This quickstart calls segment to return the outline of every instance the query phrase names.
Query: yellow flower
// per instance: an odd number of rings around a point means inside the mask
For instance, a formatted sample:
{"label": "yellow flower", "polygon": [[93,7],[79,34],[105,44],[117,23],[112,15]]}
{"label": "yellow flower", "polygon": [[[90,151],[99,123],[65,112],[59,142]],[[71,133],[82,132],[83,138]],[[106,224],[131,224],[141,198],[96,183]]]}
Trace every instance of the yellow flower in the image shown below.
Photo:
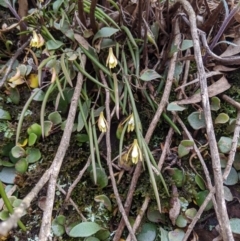
{"label": "yellow flower", "polygon": [[106,62],[106,66],[108,66],[111,70],[111,68],[115,68],[117,65],[117,59],[114,54],[112,49],[110,46],[109,51],[109,52]]}
{"label": "yellow flower", "polygon": [[103,112],[100,112],[99,118],[98,121],[98,127],[101,132],[106,132],[108,127],[107,121],[106,120],[103,114]]}
{"label": "yellow flower", "polygon": [[53,67],[53,69],[52,67],[50,72],[52,73],[51,82],[51,83],[55,82],[55,81],[57,77],[57,72],[55,67]]}
{"label": "yellow flower", "polygon": [[31,39],[30,46],[33,47],[39,48],[43,46],[45,42],[42,36],[40,35],[42,34],[37,34],[34,30],[33,33],[33,38]]}
{"label": "yellow flower", "polygon": [[25,81],[24,82],[24,77],[22,76],[19,68],[16,68],[17,70],[14,76],[13,76],[7,81],[12,82],[8,84],[13,88],[14,88],[18,85],[20,85],[24,83]]}
{"label": "yellow flower", "polygon": [[135,126],[133,114],[132,114],[128,117],[129,121],[128,119],[128,125],[127,132],[131,132],[130,131],[132,132],[134,130]]}
{"label": "yellow flower", "polygon": [[137,139],[134,139],[133,143],[128,152],[128,156],[131,152],[131,160],[133,164],[137,164],[139,160],[142,161],[142,153],[138,144],[138,143]]}

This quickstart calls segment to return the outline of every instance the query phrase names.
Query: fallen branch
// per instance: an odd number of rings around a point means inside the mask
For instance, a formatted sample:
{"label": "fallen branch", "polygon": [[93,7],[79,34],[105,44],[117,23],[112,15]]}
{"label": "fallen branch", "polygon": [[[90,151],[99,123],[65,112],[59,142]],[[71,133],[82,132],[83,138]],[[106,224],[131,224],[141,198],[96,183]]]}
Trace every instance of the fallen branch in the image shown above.
{"label": "fallen branch", "polygon": [[[55,195],[57,180],[59,172],[63,162],[64,157],[68,148],[72,132],[75,117],[78,106],[78,102],[80,95],[83,82],[83,76],[79,71],[77,78],[77,82],[72,99],[66,124],[66,128],[64,130],[62,138],[55,157],[52,164],[50,168],[50,177],[47,194],[46,205],[48,207],[44,212],[43,216],[39,236],[40,241],[46,241],[50,238],[51,232],[51,225],[52,213]],[[82,58],[84,66],[86,62],[86,57],[84,55]]]}
{"label": "fallen branch", "polygon": [[223,181],[220,162],[220,159],[213,126],[209,101],[207,83],[205,71],[203,64],[199,39],[198,32],[196,24],[196,16],[194,11],[190,3],[186,0],[177,0],[177,2],[181,3],[183,7],[187,13],[189,17],[190,24],[190,28],[193,42],[194,52],[196,62],[199,76],[200,86],[202,98],[202,105],[204,113],[206,125],[206,132],[207,132],[210,149],[212,162],[216,192],[216,199],[218,208],[219,216],[219,221],[222,234],[224,241],[232,241],[234,240],[229,223],[229,220],[226,208],[225,200],[224,198]]}
{"label": "fallen branch", "polygon": [[[110,109],[109,104],[110,106],[110,98],[109,89],[105,87],[106,97],[105,103],[106,107],[106,116],[108,124],[109,129],[108,127],[106,134],[106,138],[107,156],[107,162],[110,176],[115,197],[120,211],[123,219],[128,229],[131,236],[131,238],[133,241],[137,241],[137,240],[134,233],[123,206],[121,200],[117,187],[112,166],[111,151],[110,129],[111,116]],[[103,73],[104,72],[100,71],[100,75],[104,85],[107,86],[108,86]]]}

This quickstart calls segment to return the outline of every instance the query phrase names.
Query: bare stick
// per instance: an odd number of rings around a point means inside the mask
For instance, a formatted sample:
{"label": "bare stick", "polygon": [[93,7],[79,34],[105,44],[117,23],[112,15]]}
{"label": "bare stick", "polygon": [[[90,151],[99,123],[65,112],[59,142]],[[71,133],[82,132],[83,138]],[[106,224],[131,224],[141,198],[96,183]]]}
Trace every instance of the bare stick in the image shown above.
{"label": "bare stick", "polygon": [[236,101],[227,95],[226,94],[222,94],[224,95],[221,95],[221,98],[227,102],[232,105],[239,111],[240,111],[240,103]]}
{"label": "bare stick", "polygon": [[[177,52],[175,52],[172,57],[170,62],[167,79],[163,95],[161,101],[149,127],[145,137],[146,143],[150,143],[149,142],[154,131],[159,121],[161,115],[168,101],[168,100],[172,86],[175,69],[177,58]],[[126,213],[128,214],[130,210],[134,192],[137,184],[137,182],[140,176],[142,168],[142,163],[138,162],[134,172],[132,181],[130,185],[126,200],[124,205]],[[125,225],[124,223],[124,219],[122,218],[120,222],[117,230],[114,237],[113,241],[119,241],[121,237]],[[175,38],[174,43],[177,47],[179,45],[181,38],[179,27],[178,23],[175,23],[174,34]]]}
{"label": "bare stick", "polygon": [[205,71],[203,64],[199,39],[198,32],[196,24],[196,16],[194,11],[190,3],[186,0],[176,0],[180,2],[187,13],[189,17],[190,23],[190,28],[193,41],[194,53],[199,75],[200,85],[202,98],[202,102],[206,124],[206,130],[208,137],[211,155],[213,168],[215,185],[216,189],[216,198],[218,209],[220,220],[219,218],[220,227],[222,232],[223,240],[226,241],[234,241],[233,237],[229,223],[229,220],[226,208],[225,199],[224,200],[223,180],[221,170],[220,159],[217,145],[215,137],[214,128],[212,122],[211,113],[208,95],[207,83]]}
{"label": "bare stick", "polygon": [[211,190],[202,204],[198,211],[194,217],[192,221],[188,227],[188,228],[182,241],[187,241],[193,229],[197,222],[200,218],[202,214],[203,213],[205,208],[209,202],[212,198],[213,194],[214,196],[215,188],[212,188]]}
{"label": "bare stick", "polygon": [[[127,215],[123,207],[119,193],[117,187],[112,166],[111,153],[111,149],[110,130],[110,125],[111,119],[110,106],[109,108],[110,102],[110,98],[109,89],[105,88],[106,96],[105,104],[106,106],[106,115],[109,129],[108,127],[108,129],[106,133],[106,137],[107,157],[107,162],[110,176],[114,193],[115,196],[117,201],[118,207],[131,236],[131,238],[133,241],[137,241],[137,240],[134,233],[130,223],[128,219]],[[107,86],[108,86],[104,75],[102,71],[100,71],[100,75],[104,85]]]}
{"label": "bare stick", "polygon": [[[51,223],[53,206],[58,175],[63,162],[64,157],[68,148],[72,132],[75,117],[78,105],[78,102],[80,95],[83,82],[83,76],[79,71],[77,79],[77,82],[71,102],[70,108],[66,124],[63,135],[58,149],[56,155],[50,168],[50,172],[51,171],[47,194],[46,204],[48,208],[44,212],[41,226],[39,236],[40,241],[47,241],[51,234]],[[84,58],[84,66],[87,58]]]}
{"label": "bare stick", "polygon": [[172,137],[174,133],[174,132],[173,128],[170,128],[168,132],[168,134],[165,141],[164,148],[163,147],[162,153],[159,160],[158,165],[159,171],[161,171],[163,165],[166,158],[166,156],[169,151],[171,143]]}
{"label": "bare stick", "polygon": [[237,119],[236,120],[236,124],[232,141],[232,144],[231,149],[229,153],[227,165],[224,171],[223,178],[225,180],[226,180],[229,174],[232,167],[232,165],[234,161],[236,151],[238,144],[239,135],[240,131],[240,111],[238,111]]}
{"label": "bare stick", "polygon": [[14,213],[10,216],[10,218],[5,221],[0,223],[0,235],[6,236],[9,231],[14,227],[16,226],[18,220],[24,215],[26,210],[30,205],[30,204],[49,179],[50,173],[50,169],[48,169],[41,178],[31,191],[22,201],[19,207],[18,207],[14,209]]}
{"label": "bare stick", "polygon": [[[140,208],[139,213],[136,219],[135,220],[133,227],[133,231],[136,232],[138,227],[139,227],[142,219],[147,209],[148,205],[150,201],[150,197],[148,196],[146,196],[143,204],[142,205],[141,210]],[[126,240],[127,241],[131,241],[131,238],[129,234]]]}

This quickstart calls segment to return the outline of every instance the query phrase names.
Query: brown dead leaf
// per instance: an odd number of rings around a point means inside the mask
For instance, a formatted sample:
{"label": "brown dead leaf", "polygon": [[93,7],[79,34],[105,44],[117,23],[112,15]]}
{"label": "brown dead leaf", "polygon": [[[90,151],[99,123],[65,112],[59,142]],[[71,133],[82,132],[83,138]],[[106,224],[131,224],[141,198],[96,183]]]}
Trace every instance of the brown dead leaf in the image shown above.
{"label": "brown dead leaf", "polygon": [[176,186],[174,184],[172,187],[172,195],[174,196],[172,196],[170,201],[171,205],[171,207],[169,211],[169,217],[172,222],[173,225],[175,225],[176,220],[180,213],[181,208],[181,204],[179,199],[178,196],[178,191]]}
{"label": "brown dead leaf", "polygon": [[88,50],[89,46],[89,44],[85,38],[78,34],[74,34],[74,37],[77,42],[86,49]]}
{"label": "brown dead leaf", "polygon": [[[208,87],[208,93],[209,97],[212,97],[222,93],[231,87],[231,85],[230,85],[224,75],[220,79],[213,84]],[[201,94],[199,93],[196,94],[187,99],[182,100],[175,102],[180,105],[197,103],[201,101]]]}

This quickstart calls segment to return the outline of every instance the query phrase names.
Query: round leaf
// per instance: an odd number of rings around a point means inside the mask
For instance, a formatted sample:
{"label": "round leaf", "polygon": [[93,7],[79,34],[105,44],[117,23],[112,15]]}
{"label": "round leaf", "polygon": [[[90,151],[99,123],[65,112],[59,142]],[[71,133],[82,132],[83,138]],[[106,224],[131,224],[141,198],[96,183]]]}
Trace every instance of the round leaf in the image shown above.
{"label": "round leaf", "polygon": [[41,153],[39,149],[35,148],[28,148],[27,151],[27,155],[26,159],[28,163],[34,163],[38,161],[41,157]]}
{"label": "round leaf", "polygon": [[28,144],[29,146],[33,146],[35,143],[37,139],[37,135],[35,133],[31,133],[28,138]]}
{"label": "round leaf", "polygon": [[15,165],[15,168],[17,172],[22,174],[26,172],[28,168],[28,163],[25,158],[21,158]]}
{"label": "round leaf", "polygon": [[232,232],[236,234],[240,234],[240,219],[238,218],[234,218],[230,219],[230,225]]}
{"label": "round leaf", "polygon": [[11,151],[12,154],[14,158],[19,158],[25,156],[25,154],[26,154],[24,149],[22,147],[18,146],[14,146]]}
{"label": "round leaf", "polygon": [[215,120],[215,124],[223,124],[228,122],[229,120],[229,116],[228,115],[224,113],[220,113]]}
{"label": "round leaf", "polygon": [[151,69],[148,69],[146,70],[141,74],[140,79],[144,81],[150,81],[152,80],[161,78],[161,74],[160,76],[155,70]]}
{"label": "round leaf", "polygon": [[58,223],[56,219],[54,219],[52,223],[52,226],[51,227],[53,232],[55,236],[59,237],[63,235],[65,232],[64,226]]}
{"label": "round leaf", "polygon": [[10,116],[9,112],[2,109],[0,109],[0,120],[11,120],[11,116]]}
{"label": "round leaf", "polygon": [[187,220],[183,215],[179,215],[176,220],[176,225],[181,228],[183,228],[187,226]]}
{"label": "round leaf", "polygon": [[210,107],[212,111],[218,111],[220,108],[220,99],[217,97],[212,97],[211,99],[211,103]]}
{"label": "round leaf", "polygon": [[183,230],[177,229],[174,230],[169,232],[168,235],[169,241],[182,241],[185,234]]}
{"label": "round leaf", "polygon": [[99,196],[95,196],[94,199],[96,202],[100,202],[101,203],[110,211],[112,211],[112,205],[110,199],[105,195],[97,195]]}
{"label": "round leaf", "polygon": [[[207,190],[203,190],[205,191],[201,191],[196,194],[195,198],[196,202],[199,207],[202,205],[209,193],[209,191]],[[204,210],[206,211],[210,210],[213,206],[213,204],[211,200],[207,205]]]}
{"label": "round leaf", "polygon": [[159,210],[149,208],[147,214],[147,216],[148,220],[154,223],[156,223],[160,222],[164,224],[165,222],[165,214],[160,213]]}
{"label": "round leaf", "polygon": [[157,231],[157,228],[155,224],[149,223],[145,223],[145,225],[144,223],[140,232],[137,236],[137,240],[140,241],[151,241],[155,240]]}
{"label": "round leaf", "polygon": [[225,185],[235,185],[238,181],[238,175],[236,170],[235,170],[232,166],[229,174],[227,178],[224,182]]}
{"label": "round leaf", "polygon": [[169,111],[182,111],[186,109],[186,107],[179,106],[176,102],[172,102],[168,104],[167,109]]}
{"label": "round leaf", "polygon": [[97,223],[93,222],[83,222],[73,227],[69,233],[69,236],[72,237],[88,237],[94,234],[100,230],[101,229],[103,229]]}
{"label": "round leaf", "polygon": [[229,153],[230,149],[231,149],[232,139],[228,137],[221,137],[218,143],[218,147],[220,151],[220,152],[225,153]]}
{"label": "round leaf", "polygon": [[58,114],[60,113],[56,111],[51,113],[50,113],[48,117],[48,119],[54,124],[52,125],[57,125],[61,123],[62,122],[62,118],[60,114]]}
{"label": "round leaf", "polygon": [[[105,169],[102,169],[98,167],[96,168],[97,180],[97,185],[101,188],[103,188],[107,186],[108,182],[108,178],[104,170]],[[91,178],[93,181],[94,182],[93,176],[93,172],[91,169],[90,174]]]}
{"label": "round leaf", "polygon": [[233,196],[229,188],[225,186],[223,186],[224,190],[224,197],[226,201],[232,201],[233,200]]}
{"label": "round leaf", "polygon": [[12,184],[14,184],[14,181],[16,176],[16,172],[14,167],[3,167],[0,173],[0,180],[5,183]]}
{"label": "round leaf", "polygon": [[2,210],[0,213],[0,220],[4,221],[8,219],[9,217],[9,212],[6,210]]}
{"label": "round leaf", "polygon": [[204,127],[205,127],[206,123],[205,125],[205,120],[203,112],[194,112],[190,114],[187,119],[188,119],[189,124],[190,124],[193,129],[198,130]]}
{"label": "round leaf", "polygon": [[195,216],[197,212],[198,211],[194,208],[190,208],[186,210],[185,215],[188,219],[192,220]]}
{"label": "round leaf", "polygon": [[33,89],[32,93],[35,94],[33,93],[38,92],[33,98],[33,100],[38,101],[43,101],[44,97],[45,97],[45,95],[44,91],[40,90],[42,89],[36,88],[34,89]]}
{"label": "round leaf", "polygon": [[35,123],[33,124],[27,129],[27,133],[30,135],[32,133],[36,134],[37,137],[40,137],[42,133],[41,130],[41,126],[39,124]]}

